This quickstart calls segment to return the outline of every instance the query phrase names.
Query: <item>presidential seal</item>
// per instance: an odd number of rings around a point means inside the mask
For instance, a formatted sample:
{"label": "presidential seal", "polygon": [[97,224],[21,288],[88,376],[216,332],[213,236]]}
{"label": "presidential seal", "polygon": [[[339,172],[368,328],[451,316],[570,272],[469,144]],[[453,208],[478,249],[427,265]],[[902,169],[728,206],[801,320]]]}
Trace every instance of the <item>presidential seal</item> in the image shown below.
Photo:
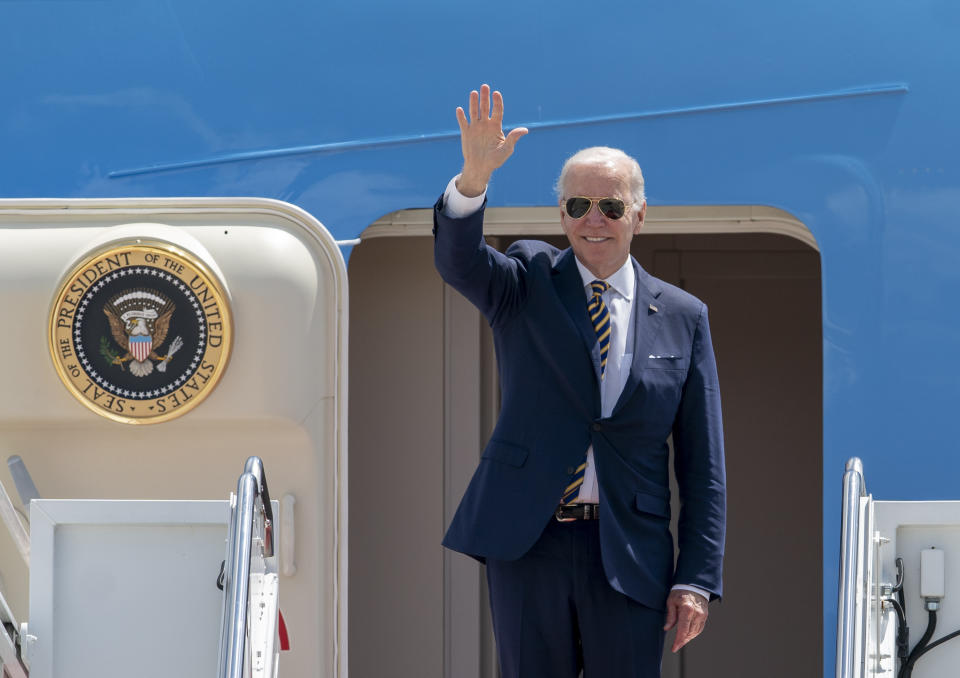
{"label": "presidential seal", "polygon": [[50,319],[50,349],[58,375],[73,395],[92,411],[117,422],[140,424],[165,421],[184,414],[201,402],[214,389],[226,366],[230,352],[232,327],[230,311],[222,285],[199,258],[170,243],[138,241],[113,245],[84,259],[66,278],[53,303]]}

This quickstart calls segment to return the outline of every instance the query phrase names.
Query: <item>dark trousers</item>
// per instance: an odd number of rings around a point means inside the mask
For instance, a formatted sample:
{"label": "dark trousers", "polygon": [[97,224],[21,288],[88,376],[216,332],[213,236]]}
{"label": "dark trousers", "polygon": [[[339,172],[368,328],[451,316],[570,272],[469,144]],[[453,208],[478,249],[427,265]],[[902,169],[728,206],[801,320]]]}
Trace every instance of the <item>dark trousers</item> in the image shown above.
{"label": "dark trousers", "polygon": [[552,519],[539,540],[524,556],[514,561],[487,560],[487,574],[496,642],[502,678],[576,678],[582,668],[584,678],[659,678],[664,636],[665,612],[643,606],[609,586],[601,562],[598,526],[597,520],[560,523]]}

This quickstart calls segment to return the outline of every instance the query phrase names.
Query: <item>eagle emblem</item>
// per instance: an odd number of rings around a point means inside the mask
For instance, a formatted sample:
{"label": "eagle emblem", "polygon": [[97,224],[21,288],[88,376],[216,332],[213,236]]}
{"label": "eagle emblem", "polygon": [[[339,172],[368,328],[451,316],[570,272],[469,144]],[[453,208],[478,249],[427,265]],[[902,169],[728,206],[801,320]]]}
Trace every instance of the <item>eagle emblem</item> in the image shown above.
{"label": "eagle emblem", "polygon": [[131,375],[138,377],[145,377],[153,372],[155,360],[158,371],[165,372],[169,361],[183,345],[183,339],[178,335],[170,344],[165,355],[159,355],[156,351],[165,342],[176,306],[169,297],[154,289],[137,288],[123,291],[109,299],[103,310],[108,319],[112,337],[123,353],[116,352],[105,337],[101,338],[101,353],[111,365],[119,365],[122,371],[127,362]]}

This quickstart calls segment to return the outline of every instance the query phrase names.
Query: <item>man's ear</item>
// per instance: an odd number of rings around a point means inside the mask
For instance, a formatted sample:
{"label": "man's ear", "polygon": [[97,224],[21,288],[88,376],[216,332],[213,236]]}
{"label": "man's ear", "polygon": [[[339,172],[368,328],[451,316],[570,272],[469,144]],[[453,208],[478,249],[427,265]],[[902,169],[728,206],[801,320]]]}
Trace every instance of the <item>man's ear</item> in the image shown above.
{"label": "man's ear", "polygon": [[634,234],[638,234],[642,228],[645,222],[645,217],[646,209],[647,205],[645,200],[644,200],[640,209],[636,213],[637,222],[636,223],[633,232]]}

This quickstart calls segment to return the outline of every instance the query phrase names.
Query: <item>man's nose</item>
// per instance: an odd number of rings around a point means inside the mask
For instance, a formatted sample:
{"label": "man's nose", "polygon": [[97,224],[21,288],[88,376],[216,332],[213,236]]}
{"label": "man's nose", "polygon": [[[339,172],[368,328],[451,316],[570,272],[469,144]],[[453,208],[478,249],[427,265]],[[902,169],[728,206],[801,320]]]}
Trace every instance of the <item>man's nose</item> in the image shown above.
{"label": "man's nose", "polygon": [[605,219],[600,210],[598,202],[594,202],[590,207],[586,216],[585,219],[588,224],[594,226],[600,226],[605,225]]}

